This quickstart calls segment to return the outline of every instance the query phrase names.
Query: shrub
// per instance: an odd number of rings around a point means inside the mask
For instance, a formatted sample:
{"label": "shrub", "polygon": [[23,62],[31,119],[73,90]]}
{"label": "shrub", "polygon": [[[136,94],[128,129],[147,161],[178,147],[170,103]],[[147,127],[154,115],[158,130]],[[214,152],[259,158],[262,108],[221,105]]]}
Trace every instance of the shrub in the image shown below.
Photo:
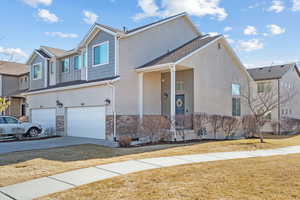
{"label": "shrub", "polygon": [[120,136],[118,142],[120,147],[129,147],[131,145],[132,139],[131,137],[127,136]]}

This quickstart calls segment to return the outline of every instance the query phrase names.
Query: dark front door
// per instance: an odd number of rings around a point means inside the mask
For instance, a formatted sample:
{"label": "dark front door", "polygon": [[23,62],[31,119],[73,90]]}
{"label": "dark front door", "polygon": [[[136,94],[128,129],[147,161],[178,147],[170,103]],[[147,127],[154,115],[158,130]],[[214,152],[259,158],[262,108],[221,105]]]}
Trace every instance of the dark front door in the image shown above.
{"label": "dark front door", "polygon": [[181,95],[176,95],[176,115],[184,115],[185,113],[185,95],[183,94]]}

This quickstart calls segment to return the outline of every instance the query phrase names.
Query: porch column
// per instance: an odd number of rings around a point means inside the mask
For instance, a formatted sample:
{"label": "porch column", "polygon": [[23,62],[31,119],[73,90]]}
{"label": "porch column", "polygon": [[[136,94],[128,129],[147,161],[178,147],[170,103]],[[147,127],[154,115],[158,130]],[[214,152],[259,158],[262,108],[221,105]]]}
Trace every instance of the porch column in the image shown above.
{"label": "porch column", "polygon": [[176,140],[176,111],[175,107],[176,95],[176,66],[174,65],[170,65],[171,82],[170,86],[171,85],[170,99],[171,101],[170,106],[171,106],[170,110],[171,124],[171,131],[174,135],[174,139]]}
{"label": "porch column", "polygon": [[144,104],[143,99],[143,90],[144,86],[143,88],[144,83],[143,85],[144,79],[144,73],[142,72],[138,74],[139,90],[139,115],[140,119],[143,119],[144,109],[143,109],[144,107],[143,102]]}

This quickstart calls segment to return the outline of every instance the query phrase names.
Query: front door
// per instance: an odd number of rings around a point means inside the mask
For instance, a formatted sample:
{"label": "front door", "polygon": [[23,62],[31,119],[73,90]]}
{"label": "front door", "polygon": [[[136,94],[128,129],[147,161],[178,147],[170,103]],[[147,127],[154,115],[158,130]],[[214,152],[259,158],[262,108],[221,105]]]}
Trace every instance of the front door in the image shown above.
{"label": "front door", "polygon": [[179,95],[176,95],[176,115],[184,115],[185,113],[185,95],[183,94]]}

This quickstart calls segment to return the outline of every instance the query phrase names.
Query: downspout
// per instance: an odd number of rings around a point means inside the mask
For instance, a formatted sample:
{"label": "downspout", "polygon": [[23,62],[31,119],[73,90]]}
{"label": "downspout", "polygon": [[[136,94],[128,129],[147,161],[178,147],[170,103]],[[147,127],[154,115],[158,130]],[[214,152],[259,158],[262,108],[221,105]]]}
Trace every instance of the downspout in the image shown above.
{"label": "downspout", "polygon": [[113,121],[113,137],[114,141],[117,141],[116,134],[116,119],[117,121],[116,117],[117,119],[116,110],[115,95],[115,86],[111,83],[113,82],[108,82],[108,84],[107,84],[112,90],[112,105]]}
{"label": "downspout", "polygon": [[280,125],[281,119],[281,112],[280,97],[280,79],[278,79],[278,123],[279,121],[278,126],[278,133],[281,134],[281,123]]}

